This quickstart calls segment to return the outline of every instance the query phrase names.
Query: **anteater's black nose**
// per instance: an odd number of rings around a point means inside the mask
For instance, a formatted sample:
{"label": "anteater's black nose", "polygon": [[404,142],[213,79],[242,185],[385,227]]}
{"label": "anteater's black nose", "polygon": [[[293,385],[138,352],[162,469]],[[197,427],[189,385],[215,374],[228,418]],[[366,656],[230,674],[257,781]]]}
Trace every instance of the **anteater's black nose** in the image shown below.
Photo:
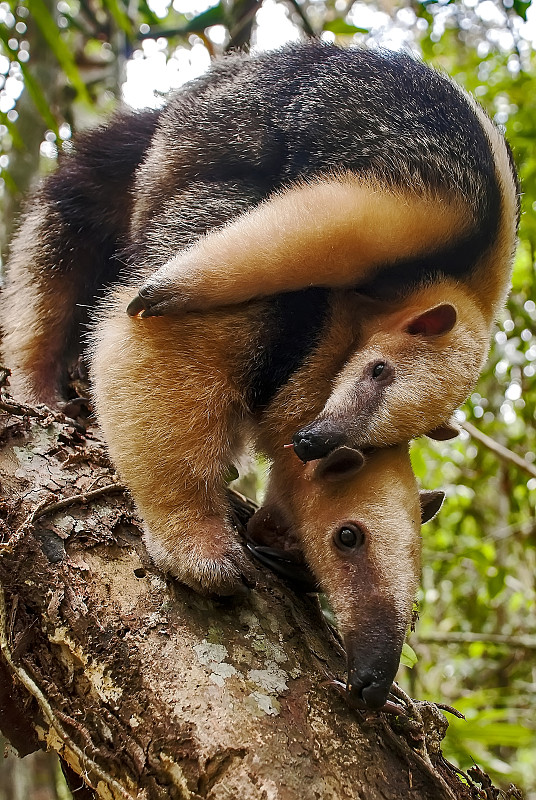
{"label": "anteater's black nose", "polygon": [[345,444],[347,440],[347,436],[339,430],[334,430],[332,426],[320,423],[313,423],[299,430],[294,436],[292,441],[296,455],[305,463],[306,462],[323,458],[337,448]]}
{"label": "anteater's black nose", "polygon": [[391,680],[379,680],[372,675],[362,674],[359,678],[354,674],[353,678],[348,688],[351,694],[355,696],[364,703],[367,708],[374,709],[382,708],[386,703],[392,683]]}

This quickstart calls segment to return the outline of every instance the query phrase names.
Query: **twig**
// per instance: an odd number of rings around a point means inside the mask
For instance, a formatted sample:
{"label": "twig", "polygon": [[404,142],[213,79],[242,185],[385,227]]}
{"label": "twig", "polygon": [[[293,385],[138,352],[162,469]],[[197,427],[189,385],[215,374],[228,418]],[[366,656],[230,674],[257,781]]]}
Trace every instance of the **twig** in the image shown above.
{"label": "twig", "polygon": [[7,638],[7,612],[4,594],[0,587],[0,651],[4,659],[12,671],[27,690],[37,701],[45,719],[54,729],[66,748],[74,754],[87,771],[91,772],[117,793],[125,800],[135,800],[134,796],[127,791],[122,785],[106,772],[82,750],[73,742],[59,721],[54,711],[40,688],[25,670],[14,663]]}
{"label": "twig", "polygon": [[87,492],[71,496],[48,504],[45,502],[38,505],[27,518],[21,527],[31,523],[45,515],[79,503],[83,504],[89,501],[106,494],[124,492],[127,487],[119,483],[114,482]]}
{"label": "twig", "polygon": [[262,0],[248,0],[249,9],[246,10],[247,6],[245,3],[242,15],[233,24],[228,26],[230,39],[225,48],[226,51],[237,48],[243,47],[249,45],[250,32],[247,28],[251,29],[257,12],[262,4]]}
{"label": "twig", "polygon": [[56,708],[55,715],[60,721],[76,730],[84,740],[89,748],[96,749],[89,733],[85,727],[79,722]]}
{"label": "twig", "polygon": [[103,495],[107,494],[124,492],[127,488],[119,483],[112,483],[84,493],[70,496],[54,502],[42,501],[31,511],[17,530],[5,545],[0,545],[0,550],[11,550],[15,544],[19,542],[26,532],[36,520],[46,515],[79,503],[83,504]]}
{"label": "twig", "polygon": [[428,753],[425,748],[424,754],[412,748],[406,738],[399,735],[393,730],[386,719],[382,719],[382,729],[391,742],[408,761],[408,766],[411,767],[410,756],[417,760],[420,764],[424,772],[440,784],[446,796],[451,800],[456,800],[456,797],[446,781],[433,765]]}
{"label": "twig", "polygon": [[473,438],[478,441],[494,453],[501,459],[514,464],[529,473],[531,476],[536,477],[536,466],[504,446],[500,444],[489,436],[483,433],[471,423],[466,421],[462,422],[457,422],[458,426],[466,431]]}
{"label": "twig", "polygon": [[298,14],[302,22],[303,29],[307,36],[314,39],[319,38],[317,34],[313,29],[309,20],[304,10],[296,0],[288,0],[289,3]]}
{"label": "twig", "polygon": [[[370,711],[362,700],[353,697],[348,690],[347,684],[340,681],[332,677],[327,680],[322,682],[322,685],[332,687],[342,698],[349,707],[355,711],[362,713]],[[385,713],[403,717],[407,716],[405,708],[388,700],[384,704],[384,705],[376,710],[379,713]]]}
{"label": "twig", "polygon": [[527,635],[525,636],[512,636],[500,634],[468,632],[460,631],[462,632],[433,632],[416,635],[417,642],[460,643],[470,643],[479,642],[491,644],[503,644],[512,647],[516,647],[528,650],[536,650],[536,637]]}
{"label": "twig", "polygon": [[25,416],[41,418],[48,416],[49,412],[38,411],[37,409],[18,403],[1,399],[0,402],[0,410],[15,416]]}
{"label": "twig", "polygon": [[422,717],[418,708],[418,704],[408,695],[403,691],[399,685],[393,682],[390,692],[393,696],[402,701],[407,709],[411,712],[411,715],[422,727],[423,723]]}
{"label": "twig", "polygon": [[456,718],[465,720],[466,718],[462,713],[452,706],[447,704],[441,703],[435,703],[434,705],[441,710],[445,711],[450,714],[456,717]]}

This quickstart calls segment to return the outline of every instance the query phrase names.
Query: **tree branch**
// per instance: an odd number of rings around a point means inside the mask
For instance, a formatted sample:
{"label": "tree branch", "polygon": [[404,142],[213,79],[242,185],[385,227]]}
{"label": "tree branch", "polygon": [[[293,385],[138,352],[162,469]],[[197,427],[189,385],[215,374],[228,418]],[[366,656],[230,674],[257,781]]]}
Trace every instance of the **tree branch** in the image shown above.
{"label": "tree branch", "polygon": [[8,642],[8,620],[4,593],[0,586],[0,651],[6,663],[30,694],[37,702],[46,721],[52,726],[62,742],[77,757],[85,772],[91,773],[104,782],[109,789],[116,791],[123,800],[136,800],[136,798],[128,792],[116,781],[96,764],[84,751],[75,744],[60,723],[58,718],[60,714],[55,714],[49,702],[39,687],[26,671],[14,663]]}
{"label": "tree branch", "polygon": [[301,20],[303,29],[306,35],[310,38],[318,38],[317,34],[312,27],[310,22],[304,10],[299,3],[295,0],[286,0],[292,6],[293,10],[297,13]]}
{"label": "tree branch", "polygon": [[499,443],[489,436],[483,433],[471,423],[466,421],[461,422],[457,421],[456,424],[468,433],[473,438],[485,446],[502,460],[513,464],[530,474],[531,476],[536,477],[536,466]]}
{"label": "tree branch", "polygon": [[[325,795],[326,785],[335,797],[365,795],[372,800],[406,800],[409,790],[415,800],[469,800],[476,795],[442,757],[439,744],[448,724],[435,705],[412,701],[394,687],[391,714],[364,712],[350,706],[344,688],[346,660],[319,610],[316,598],[296,595],[273,576],[258,570],[256,588],[240,598],[205,598],[174,582],[167,583],[151,564],[140,537],[140,525],[127,493],[114,480],[113,467],[104,465],[92,431],[85,437],[54,416],[32,416],[20,408],[25,424],[9,425],[13,404],[8,401],[9,410],[0,416],[0,480],[5,495],[0,506],[0,529],[8,544],[0,549],[0,673],[9,675],[8,692],[0,692],[0,718],[4,734],[15,743],[51,749],[103,800],[219,800],[229,796],[252,800],[273,793],[273,786],[285,786],[285,800],[310,800]],[[232,502],[236,519],[243,523],[252,509],[242,497]],[[51,486],[63,499],[50,501]],[[96,477],[107,485],[94,489]]]}
{"label": "tree branch", "polygon": [[437,631],[433,632],[414,634],[415,639],[419,642],[426,643],[468,643],[479,642],[493,644],[506,645],[510,647],[528,650],[536,650],[536,637],[528,635],[521,635],[517,636],[513,635],[457,631],[447,632]]}
{"label": "tree branch", "polygon": [[127,487],[117,482],[113,482],[101,487],[90,490],[82,494],[76,494],[59,500],[54,502],[49,502],[45,500],[38,504],[29,514],[15,533],[3,547],[12,549],[14,545],[29,527],[37,520],[44,516],[77,504],[86,504],[92,500],[108,494],[119,493],[125,492]]}

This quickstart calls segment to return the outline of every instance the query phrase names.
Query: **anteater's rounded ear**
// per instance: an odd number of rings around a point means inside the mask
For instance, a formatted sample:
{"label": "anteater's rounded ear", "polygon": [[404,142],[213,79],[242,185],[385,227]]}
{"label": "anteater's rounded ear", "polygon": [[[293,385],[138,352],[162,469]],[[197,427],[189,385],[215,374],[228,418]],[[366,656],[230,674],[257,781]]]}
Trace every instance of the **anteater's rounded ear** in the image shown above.
{"label": "anteater's rounded ear", "polygon": [[434,440],[443,441],[452,439],[459,436],[460,430],[454,421],[445,423],[437,427],[430,431],[426,432],[426,436]]}
{"label": "anteater's rounded ear", "polygon": [[427,337],[440,335],[448,332],[453,329],[457,319],[457,312],[455,307],[451,304],[445,303],[434,307],[420,314],[412,319],[407,323],[405,328],[406,332],[412,335],[419,335]]}
{"label": "anteater's rounded ear", "polygon": [[420,497],[421,513],[421,523],[423,524],[429,521],[437,514],[441,507],[446,494],[439,490],[430,491],[422,490],[419,493]]}
{"label": "anteater's rounded ear", "polygon": [[332,483],[345,481],[349,479],[359,472],[363,466],[365,461],[363,454],[359,450],[345,446],[341,446],[323,458],[314,463],[310,476],[317,480],[324,480]]}

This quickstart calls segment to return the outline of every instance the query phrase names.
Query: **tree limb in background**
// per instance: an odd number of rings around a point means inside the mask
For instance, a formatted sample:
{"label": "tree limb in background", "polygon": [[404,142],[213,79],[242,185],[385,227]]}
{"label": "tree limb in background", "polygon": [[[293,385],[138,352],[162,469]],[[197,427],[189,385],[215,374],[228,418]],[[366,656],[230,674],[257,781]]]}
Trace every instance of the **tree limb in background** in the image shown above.
{"label": "tree limb in background", "polygon": [[415,638],[418,642],[427,643],[463,643],[461,644],[481,642],[485,644],[492,644],[505,645],[510,649],[517,648],[527,650],[536,650],[536,637],[528,635],[514,635],[487,633],[485,632],[480,633],[471,631],[433,631],[416,635]]}
{"label": "tree limb in background", "polygon": [[466,421],[456,421],[457,425],[468,433],[473,438],[482,444],[500,458],[500,459],[513,464],[527,472],[532,476],[536,478],[536,466],[499,443],[489,436],[483,433],[471,423]]}
{"label": "tree limb in background", "polygon": [[310,38],[317,38],[318,34],[314,31],[308,18],[305,11],[297,0],[286,0],[289,4],[298,15],[299,16],[304,33]]}

